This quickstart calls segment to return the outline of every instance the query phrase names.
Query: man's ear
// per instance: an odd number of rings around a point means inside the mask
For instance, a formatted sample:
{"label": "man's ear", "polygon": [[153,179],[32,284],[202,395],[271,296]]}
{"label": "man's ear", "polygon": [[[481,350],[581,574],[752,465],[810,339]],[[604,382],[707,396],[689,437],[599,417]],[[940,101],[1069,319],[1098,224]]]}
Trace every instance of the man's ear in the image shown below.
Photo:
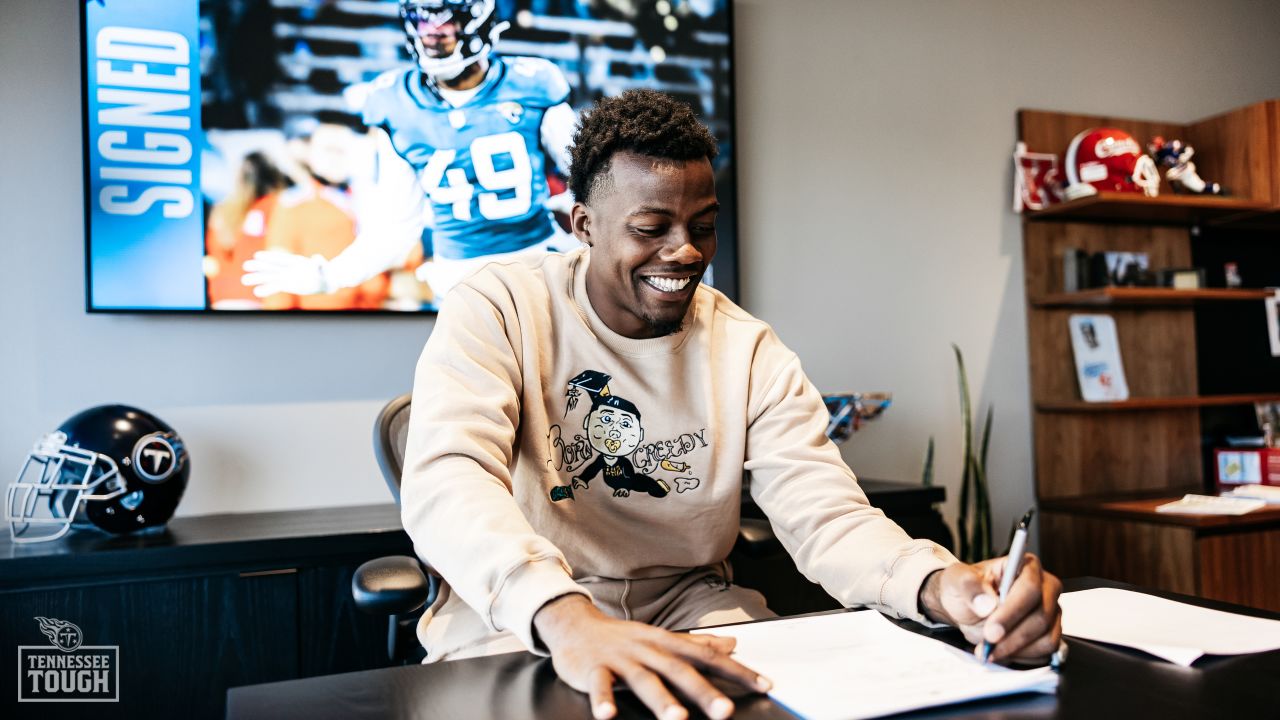
{"label": "man's ear", "polygon": [[589,426],[591,414],[590,411],[584,418],[582,426],[584,430],[588,430]]}
{"label": "man's ear", "polygon": [[588,246],[593,246],[593,240],[591,236],[590,217],[590,212],[586,205],[580,202],[575,202],[571,210],[570,217],[571,230],[576,239]]}

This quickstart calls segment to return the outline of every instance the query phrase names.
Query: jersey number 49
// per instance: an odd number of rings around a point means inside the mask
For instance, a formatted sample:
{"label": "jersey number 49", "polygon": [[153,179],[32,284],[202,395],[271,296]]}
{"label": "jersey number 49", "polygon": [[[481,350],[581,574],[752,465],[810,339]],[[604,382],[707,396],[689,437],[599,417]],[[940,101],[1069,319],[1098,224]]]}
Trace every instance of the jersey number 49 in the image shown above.
{"label": "jersey number 49", "polygon": [[[470,146],[469,153],[476,180],[482,189],[478,196],[478,209],[484,219],[499,220],[523,215],[530,209],[532,198],[532,167],[523,137],[517,131],[478,137]],[[472,198],[477,193],[464,167],[450,167],[458,153],[452,149],[440,149],[435,152],[421,173],[421,183],[435,204],[451,206],[455,220],[472,221]],[[500,170],[495,166],[495,158],[503,155],[510,156],[511,167]],[[515,193],[506,197],[501,196],[511,192]]]}

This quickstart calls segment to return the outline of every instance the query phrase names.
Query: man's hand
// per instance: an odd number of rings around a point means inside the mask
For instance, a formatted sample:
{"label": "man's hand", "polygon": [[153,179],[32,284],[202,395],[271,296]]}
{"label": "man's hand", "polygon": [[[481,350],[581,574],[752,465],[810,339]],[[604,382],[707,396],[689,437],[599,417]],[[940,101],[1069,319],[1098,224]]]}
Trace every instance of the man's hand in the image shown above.
{"label": "man's hand", "polygon": [[995,644],[990,659],[998,661],[1010,660],[1021,663],[1043,663],[1058,649],[1061,635],[1061,613],[1058,601],[1063,586],[1058,578],[1043,570],[1037,557],[1028,552],[1003,604],[998,604],[998,591],[1005,565],[1005,558],[997,558],[972,565],[958,564],[933,573],[927,578],[920,591],[920,604],[929,618],[959,627],[968,641],[978,644],[986,640]]}
{"label": "man's hand", "polygon": [[569,595],[545,604],[534,617],[535,630],[550,652],[557,675],[572,688],[588,694],[595,719],[608,720],[616,715],[613,687],[615,680],[624,682],[660,720],[685,720],[689,713],[672,691],[695,703],[710,719],[719,720],[733,715],[734,703],[703,677],[704,673],[730,679],[749,689],[766,693],[771,687],[770,682],[729,657],[736,641],[732,638],[674,633],[641,623],[608,618],[583,595]]}
{"label": "man's hand", "polygon": [[325,292],[325,281],[323,271],[326,260],[320,255],[308,257],[279,250],[263,250],[255,253],[254,257],[243,264],[244,275],[241,280],[244,285],[253,287],[255,296],[266,297],[280,292],[298,295],[311,295]]}

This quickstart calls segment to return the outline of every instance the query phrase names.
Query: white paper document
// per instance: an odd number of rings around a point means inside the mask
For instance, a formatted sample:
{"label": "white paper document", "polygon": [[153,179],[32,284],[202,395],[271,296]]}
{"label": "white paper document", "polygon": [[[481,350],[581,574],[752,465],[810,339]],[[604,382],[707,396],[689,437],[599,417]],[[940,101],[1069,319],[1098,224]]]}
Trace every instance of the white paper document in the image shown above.
{"label": "white paper document", "polygon": [[1262,500],[1270,505],[1280,505],[1280,486],[1276,486],[1256,484],[1244,484],[1222,494],[1225,497],[1230,497]]}
{"label": "white paper document", "polygon": [[1085,639],[1127,646],[1144,651],[1183,666],[1188,666],[1204,654],[1229,655],[1259,652],[1280,649],[1280,621],[1252,617],[1203,608],[1141,593],[1109,588],[1101,588],[1062,594],[1060,598],[1064,634]]}
{"label": "white paper document", "polygon": [[1202,515],[1229,515],[1236,516],[1243,515],[1266,506],[1266,501],[1254,498],[1229,496],[1211,496],[1195,494],[1187,494],[1179,500],[1163,504],[1156,507],[1158,513]]}
{"label": "white paper document", "polygon": [[773,681],[772,698],[795,714],[811,720],[850,720],[875,717],[952,703],[1024,692],[1055,692],[1059,676],[1048,667],[1018,672],[993,664],[982,664],[971,654],[897,626],[875,611],[867,610],[713,628],[694,631],[738,638],[734,658]]}

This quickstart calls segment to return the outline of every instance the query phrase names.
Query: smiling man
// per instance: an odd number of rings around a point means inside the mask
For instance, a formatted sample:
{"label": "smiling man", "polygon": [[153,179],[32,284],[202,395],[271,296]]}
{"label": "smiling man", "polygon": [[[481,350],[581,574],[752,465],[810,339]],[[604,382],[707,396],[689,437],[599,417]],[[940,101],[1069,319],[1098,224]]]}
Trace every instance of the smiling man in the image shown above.
{"label": "smiling man", "polygon": [[[576,199],[589,198],[575,205],[571,219],[575,235],[593,249],[586,290],[590,301],[606,324],[621,335],[638,338],[662,337],[676,332],[683,323],[702,276],[716,251],[715,221],[718,208],[710,159],[716,152],[711,136],[704,131],[703,144],[688,138],[689,147],[673,147],[667,153],[675,155],[702,155],[681,160],[649,156],[622,147],[605,156],[606,145],[583,145],[579,139],[573,150],[574,167],[585,167],[569,180]],[[620,122],[640,123],[641,118],[616,118]],[[584,173],[593,165],[595,172],[584,178]]]}
{"label": "smiling man", "polygon": [[1060,583],[1028,555],[1005,603],[996,609],[995,590],[1003,560],[966,566],[932,542],[912,539],[870,504],[825,432],[828,416],[819,394],[772,330],[699,281],[716,252],[716,199],[712,167],[717,145],[688,107],[653,91],[631,91],[601,102],[582,120],[572,153],[573,233],[586,247],[565,255],[488,266],[457,286],[444,305],[417,367],[402,492],[404,523],[420,555],[445,578],[441,592],[418,626],[428,662],[523,649],[550,655],[561,679],[589,696],[597,718],[614,717],[613,684],[622,681],[662,720],[685,719],[687,701],[714,719],[732,715],[733,703],[705,678],[712,674],[764,692],[770,683],[732,658],[733,640],[670,630],[771,617],[759,593],[733,585],[727,558],[737,535],[743,471],[752,473],[751,493],[800,569],[842,602],[916,620],[959,625],[971,641],[991,640],[995,659],[1043,660],[1058,647]]}

